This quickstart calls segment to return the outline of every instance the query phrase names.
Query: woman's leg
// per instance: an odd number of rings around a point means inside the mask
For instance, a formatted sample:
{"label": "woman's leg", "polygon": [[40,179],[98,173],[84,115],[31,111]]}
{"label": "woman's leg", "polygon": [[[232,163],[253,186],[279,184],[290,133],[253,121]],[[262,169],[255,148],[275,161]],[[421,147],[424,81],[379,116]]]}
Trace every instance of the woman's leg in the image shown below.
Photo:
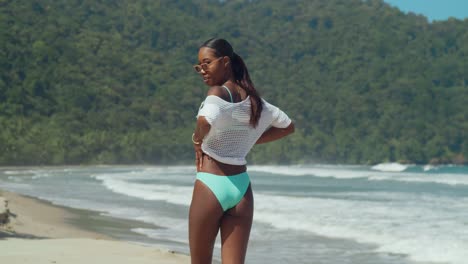
{"label": "woman's leg", "polygon": [[249,186],[242,200],[234,207],[225,212],[225,213],[221,220],[221,229],[222,251],[222,264],[244,264],[246,254],[253,216],[253,198],[251,186]]}
{"label": "woman's leg", "polygon": [[191,264],[211,264],[214,244],[220,225],[220,220],[223,214],[223,210],[217,199],[211,191],[205,184],[198,180],[196,180],[193,193],[189,214],[189,239],[191,259]]}

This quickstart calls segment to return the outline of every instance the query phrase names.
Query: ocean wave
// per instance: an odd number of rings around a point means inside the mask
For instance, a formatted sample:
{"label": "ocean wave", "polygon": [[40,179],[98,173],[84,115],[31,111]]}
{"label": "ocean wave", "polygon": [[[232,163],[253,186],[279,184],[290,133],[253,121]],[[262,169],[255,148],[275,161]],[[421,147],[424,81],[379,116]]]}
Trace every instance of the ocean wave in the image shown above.
{"label": "ocean wave", "polygon": [[116,179],[127,180],[149,180],[161,178],[171,178],[175,176],[180,176],[187,177],[187,175],[195,176],[196,172],[195,168],[192,166],[155,166],[153,167],[131,167],[126,170],[117,171],[109,173],[108,172],[104,173],[100,172],[96,173],[90,173],[89,177],[98,179],[99,178],[107,177]]}
{"label": "ocean wave", "polygon": [[393,181],[415,183],[432,183],[453,186],[468,185],[468,177],[462,175],[450,174],[438,174],[434,175],[420,174],[407,174],[399,176],[391,175],[393,176],[383,175],[373,176],[368,178],[369,180],[374,181]]}
{"label": "ocean wave", "polygon": [[361,243],[370,243],[378,246],[377,250],[381,252],[388,252],[407,255],[414,261],[441,262],[459,264],[463,263],[468,256],[468,236],[467,231],[461,234],[459,230],[466,230],[463,219],[468,218],[468,213],[460,209],[468,202],[467,198],[459,200],[432,196],[421,198],[417,196],[401,198],[401,194],[395,193],[385,195],[387,199],[395,195],[395,199],[389,203],[369,201],[358,201],[339,199],[326,199],[310,197],[292,197],[255,194],[256,204],[255,220],[282,229],[291,229],[309,232],[327,237],[351,239]]}
{"label": "ocean wave", "polygon": [[428,164],[423,166],[423,171],[425,171],[425,172],[437,169],[437,167],[433,165]]}
{"label": "ocean wave", "polygon": [[404,165],[390,164],[384,165],[380,164],[379,170],[375,170],[375,166],[371,168],[363,166],[273,166],[253,166],[249,167],[249,172],[259,172],[266,173],[277,176],[289,176],[296,177],[303,176],[320,177],[340,179],[366,179],[372,181],[385,181],[441,184],[453,186],[460,185],[468,185],[468,174],[464,173],[464,167],[459,168],[451,166],[438,167],[435,174],[435,167],[428,171],[424,171],[424,167],[411,165],[411,170],[406,170],[410,165]]}
{"label": "ocean wave", "polygon": [[291,176],[306,176],[327,177],[331,177],[339,179],[363,178],[375,175],[373,171],[364,170],[362,166],[249,166],[248,171],[257,172],[263,172],[271,174],[280,175]]}
{"label": "ocean wave", "polygon": [[408,165],[406,165],[398,163],[380,163],[382,164],[378,164],[371,167],[371,169],[379,171],[388,172],[400,172],[405,171],[408,167]]}
{"label": "ocean wave", "polygon": [[114,175],[103,174],[99,175],[94,175],[95,178],[101,181],[106,188],[116,193],[122,194],[127,196],[139,198],[145,200],[155,200],[164,201],[175,204],[184,205],[189,205],[190,203],[192,192],[192,187],[188,187],[180,186],[176,187],[172,185],[162,184],[144,184],[131,182],[127,179],[132,179],[139,178],[137,179],[148,178],[144,174],[135,176],[124,174]]}
{"label": "ocean wave", "polygon": [[21,175],[33,173],[35,171],[29,170],[9,170],[2,172],[7,175],[19,175],[17,174]]}

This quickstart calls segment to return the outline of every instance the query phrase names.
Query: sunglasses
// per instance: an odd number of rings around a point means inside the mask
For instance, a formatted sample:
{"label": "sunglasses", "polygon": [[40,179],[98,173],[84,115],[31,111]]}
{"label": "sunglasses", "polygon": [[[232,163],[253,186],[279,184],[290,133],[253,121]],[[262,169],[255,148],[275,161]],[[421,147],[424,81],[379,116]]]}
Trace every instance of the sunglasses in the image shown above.
{"label": "sunglasses", "polygon": [[202,70],[206,72],[208,69],[210,64],[213,62],[223,58],[224,57],[220,57],[208,63],[204,63],[198,64],[193,66],[195,70],[197,73],[201,73]]}

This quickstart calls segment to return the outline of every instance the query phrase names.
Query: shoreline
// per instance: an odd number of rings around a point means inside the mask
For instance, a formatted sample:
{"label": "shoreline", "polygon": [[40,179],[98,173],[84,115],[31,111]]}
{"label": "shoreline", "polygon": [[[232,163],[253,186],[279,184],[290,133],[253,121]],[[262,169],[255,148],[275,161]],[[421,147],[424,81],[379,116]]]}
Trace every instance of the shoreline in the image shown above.
{"label": "shoreline", "polygon": [[[143,264],[150,263],[162,263],[175,264],[190,263],[189,256],[152,246],[122,240],[127,237],[144,237],[131,231],[125,232],[123,227],[148,227],[155,228],[155,226],[136,221],[113,218],[109,216],[103,216],[99,212],[72,208],[56,205],[51,202],[0,189],[0,196],[8,200],[8,208],[10,212],[10,223],[0,226],[0,263],[50,263],[54,262],[59,263],[111,263],[121,264],[130,262]],[[120,234],[114,234],[115,230],[119,230]]]}
{"label": "shoreline", "polygon": [[[328,165],[373,166],[381,164],[396,163],[403,165],[410,165],[423,166],[427,165],[440,166],[468,166],[468,160],[464,161],[452,160],[443,160],[434,158],[425,162],[416,162],[409,160],[399,160],[391,161],[385,160],[377,162],[369,162],[351,163],[343,161],[339,162],[321,161],[311,160],[286,163],[253,163],[251,162],[246,165],[250,166],[293,166],[314,165],[323,164]],[[95,163],[72,164],[28,164],[18,165],[0,164],[0,168],[7,169],[13,169],[21,167],[24,168],[59,168],[63,167],[70,168],[77,167],[75,168],[84,167],[126,167],[130,166],[141,167],[191,167],[195,168],[191,161],[186,162],[161,164],[147,163],[124,163],[126,164],[118,163],[114,164],[110,163],[101,163],[93,164]]]}

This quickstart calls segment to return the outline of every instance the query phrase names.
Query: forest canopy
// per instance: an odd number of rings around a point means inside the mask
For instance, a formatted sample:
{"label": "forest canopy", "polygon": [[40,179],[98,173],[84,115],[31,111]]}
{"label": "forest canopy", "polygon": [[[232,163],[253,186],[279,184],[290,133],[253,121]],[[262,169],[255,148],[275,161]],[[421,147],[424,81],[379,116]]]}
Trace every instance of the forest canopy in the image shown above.
{"label": "forest canopy", "polygon": [[394,161],[417,163],[468,163],[468,68],[466,64],[468,51],[468,20],[451,19],[432,23],[422,16],[403,12],[386,4],[381,0],[262,0],[254,1],[232,0],[148,0],[134,1],[112,0],[0,0],[0,165],[123,164],[185,164],[193,162],[194,156],[190,137],[195,125],[195,115],[208,90],[191,67],[196,63],[199,44],[212,37],[226,38],[245,60],[255,86],[266,100],[280,107],[296,122],[296,134],[274,143],[256,146],[248,158],[250,163],[279,163],[296,164],[316,162],[363,164]]}

